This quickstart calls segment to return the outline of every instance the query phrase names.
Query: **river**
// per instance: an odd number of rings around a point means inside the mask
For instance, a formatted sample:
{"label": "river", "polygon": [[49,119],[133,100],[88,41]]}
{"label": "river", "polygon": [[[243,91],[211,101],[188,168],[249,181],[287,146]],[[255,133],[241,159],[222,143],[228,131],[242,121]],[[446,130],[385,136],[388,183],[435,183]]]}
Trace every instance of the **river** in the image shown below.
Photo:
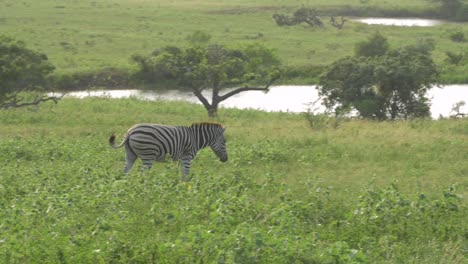
{"label": "river", "polygon": [[351,20],[370,25],[375,25],[398,26],[409,26],[430,27],[435,26],[447,23],[449,23],[448,21],[432,19],[409,18],[352,18]]}
{"label": "river", "polygon": [[[251,91],[238,94],[221,103],[221,107],[229,108],[252,109],[256,109],[266,111],[274,111],[293,112],[298,113],[307,111],[311,102],[318,100],[318,92],[315,86],[293,86],[280,86],[272,87],[268,93],[264,93],[259,91]],[[197,98],[188,92],[172,91],[160,91],[156,92],[152,91],[132,90],[98,90],[96,91],[72,92],[66,96],[83,98],[90,96],[105,96],[113,98],[135,97],[144,100],[181,100],[196,103],[200,103]],[[435,87],[428,92],[428,97],[431,98],[431,116],[435,119],[441,116],[446,117],[450,115],[453,105],[458,102],[464,101],[468,104],[468,84],[461,85],[448,85],[441,88]],[[439,20],[412,18],[351,18],[355,21],[371,25],[408,26],[417,26],[428,27],[448,23],[447,21]],[[324,107],[319,102],[313,106],[317,112],[324,111]],[[468,113],[468,105],[466,105],[460,111],[464,113]],[[210,99],[210,91],[207,91],[203,94]]]}
{"label": "river", "polygon": [[[266,111],[278,111],[299,113],[307,111],[311,102],[318,100],[318,91],[315,86],[291,86],[273,86],[268,93],[257,91],[250,91],[238,94],[221,103],[221,107],[228,108],[251,109],[256,109]],[[120,98],[135,97],[142,100],[181,100],[196,103],[200,103],[196,97],[189,92],[173,91],[157,91],[129,90],[97,90],[95,91],[89,91],[71,92],[66,95],[69,97],[75,97],[82,98],[92,96],[101,96],[113,98]],[[461,101],[465,101],[468,104],[468,83],[461,85],[448,85],[441,88],[435,87],[428,92],[428,97],[431,98],[431,114],[434,119],[438,118],[439,116],[448,117],[454,104]],[[323,111],[324,107],[319,104],[315,104],[318,106],[317,112]],[[465,113],[468,113],[468,105],[460,109]],[[208,89],[204,94],[209,99],[210,92]]]}

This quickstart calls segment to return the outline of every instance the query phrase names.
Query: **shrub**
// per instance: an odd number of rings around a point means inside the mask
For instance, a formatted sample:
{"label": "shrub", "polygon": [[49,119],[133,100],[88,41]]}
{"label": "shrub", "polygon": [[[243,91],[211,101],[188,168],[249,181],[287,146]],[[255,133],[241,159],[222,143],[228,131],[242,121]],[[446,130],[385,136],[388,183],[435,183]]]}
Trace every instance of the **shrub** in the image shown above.
{"label": "shrub", "polygon": [[460,31],[457,31],[450,34],[450,39],[455,42],[465,42],[465,37],[464,33]]}
{"label": "shrub", "polygon": [[457,21],[467,21],[468,19],[468,4],[464,4],[459,8],[458,8],[456,12],[455,19]]}
{"label": "shrub", "polygon": [[389,49],[389,45],[387,39],[382,35],[378,32],[376,32],[367,40],[356,44],[355,49],[355,54],[358,58],[359,56],[368,57],[372,57],[381,56],[385,54]]}
{"label": "shrub", "polygon": [[51,80],[55,87],[60,90],[82,90],[99,87],[112,88],[128,88],[132,86],[132,79],[131,75],[127,70],[114,68],[106,68],[96,72],[81,72],[54,76]]}
{"label": "shrub", "polygon": [[187,36],[187,40],[192,43],[194,44],[198,43],[198,44],[210,42],[208,41],[211,39],[211,35],[210,34],[203,31],[198,30],[191,34],[192,35]]}
{"label": "shrub", "polygon": [[447,55],[446,62],[450,64],[457,65],[459,65],[464,59],[464,53],[456,53],[451,51],[447,51],[446,54]]}

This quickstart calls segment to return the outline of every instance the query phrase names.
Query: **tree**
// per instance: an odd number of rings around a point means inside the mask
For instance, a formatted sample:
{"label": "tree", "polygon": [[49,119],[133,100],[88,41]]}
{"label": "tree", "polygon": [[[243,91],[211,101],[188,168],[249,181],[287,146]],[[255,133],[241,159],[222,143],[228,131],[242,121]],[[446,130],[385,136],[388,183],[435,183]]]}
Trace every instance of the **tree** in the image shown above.
{"label": "tree", "polygon": [[[316,27],[323,28],[326,26],[322,21],[318,13],[315,9],[302,6],[302,7],[298,9],[294,12],[292,16],[277,13],[273,14],[272,18],[273,18],[278,26],[291,26],[298,25],[304,23],[312,27]],[[330,24],[334,27],[340,30],[342,29],[344,25],[347,20],[342,17],[339,23],[333,14],[330,18]]]}
{"label": "tree", "polygon": [[[206,109],[210,117],[215,117],[221,102],[236,94],[247,91],[268,91],[271,85],[280,78],[280,62],[272,50],[260,45],[251,44],[242,49],[230,49],[220,45],[194,46],[183,48],[169,46],[156,50],[150,56],[133,56],[133,60],[139,65],[138,77],[152,84],[156,88],[162,87],[180,89],[188,89],[196,96]],[[211,89],[211,103],[202,93],[206,89]]]}
{"label": "tree", "polygon": [[385,102],[384,106],[387,114],[392,120],[398,118],[404,118],[425,117],[430,115],[429,99],[426,96],[427,92],[432,86],[436,80],[435,77],[438,73],[435,65],[431,57],[430,51],[424,45],[419,46],[409,46],[394,50],[389,51],[386,55],[379,58],[374,72],[379,93],[385,98]]}
{"label": "tree", "polygon": [[305,23],[313,27],[324,27],[323,23],[319,17],[317,11],[313,9],[305,7],[301,7],[295,11],[292,17],[282,14],[273,14],[273,18],[278,26],[291,26],[303,23]]}
{"label": "tree", "polygon": [[361,56],[344,58],[334,62],[320,78],[319,89],[319,94],[323,98],[325,106],[336,113],[355,109],[361,117],[381,120],[403,118],[424,117],[429,116],[429,100],[425,95],[435,81],[437,74],[436,67],[431,57],[431,46],[423,43],[415,46],[410,46],[388,51],[383,55],[370,57]]}
{"label": "tree", "polygon": [[449,18],[451,17],[453,19],[457,17],[457,14],[463,5],[461,1],[459,0],[427,0],[431,2],[438,3],[440,6],[440,12],[444,17]]}
{"label": "tree", "polygon": [[319,95],[323,100],[323,104],[330,110],[334,112],[338,115],[349,111],[353,108],[357,110],[360,116],[364,118],[379,119],[385,119],[385,114],[383,110],[383,104],[384,98],[376,92],[374,71],[375,67],[373,60],[369,58],[361,57],[347,57],[337,61],[330,65],[326,72],[320,78],[319,87]]}
{"label": "tree", "polygon": [[342,29],[344,25],[347,20],[348,19],[343,18],[343,16],[341,16],[341,20],[339,23],[337,20],[334,16],[330,16],[330,24],[334,27],[340,30]]}
{"label": "tree", "polygon": [[387,39],[382,35],[378,32],[375,32],[372,36],[365,41],[357,43],[355,47],[355,52],[356,56],[371,57],[381,56],[385,54],[389,49],[389,45]]}
{"label": "tree", "polygon": [[[26,48],[24,43],[0,34],[0,108],[5,109],[39,104],[39,103],[51,100],[56,102],[61,98],[43,95],[44,89],[47,82],[47,76],[54,70],[54,66],[48,62],[46,55]],[[38,92],[33,95],[32,92]]]}

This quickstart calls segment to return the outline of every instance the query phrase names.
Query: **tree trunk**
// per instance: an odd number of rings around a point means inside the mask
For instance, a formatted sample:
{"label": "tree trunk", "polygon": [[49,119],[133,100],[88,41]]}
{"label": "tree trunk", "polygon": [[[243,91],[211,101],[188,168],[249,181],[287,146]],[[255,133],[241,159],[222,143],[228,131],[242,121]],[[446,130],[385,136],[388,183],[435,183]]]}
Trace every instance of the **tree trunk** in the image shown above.
{"label": "tree trunk", "polygon": [[216,118],[217,116],[218,107],[214,105],[210,105],[210,107],[208,108],[206,108],[208,113],[209,118]]}
{"label": "tree trunk", "polygon": [[276,77],[271,79],[266,85],[265,87],[243,87],[235,89],[223,95],[219,95],[220,89],[221,88],[217,87],[213,88],[212,99],[211,103],[205,98],[201,92],[204,89],[192,87],[192,90],[194,94],[200,101],[203,105],[207,111],[210,118],[214,118],[217,117],[217,113],[219,104],[230,97],[242,92],[251,91],[261,91],[268,92],[270,86],[280,77]]}
{"label": "tree trunk", "polygon": [[203,105],[207,111],[209,118],[213,118],[217,117],[218,106],[221,101],[217,93],[213,93],[212,96],[212,100],[211,104],[203,95],[202,96],[201,89],[196,89],[194,88],[192,89],[194,94],[200,101]]}

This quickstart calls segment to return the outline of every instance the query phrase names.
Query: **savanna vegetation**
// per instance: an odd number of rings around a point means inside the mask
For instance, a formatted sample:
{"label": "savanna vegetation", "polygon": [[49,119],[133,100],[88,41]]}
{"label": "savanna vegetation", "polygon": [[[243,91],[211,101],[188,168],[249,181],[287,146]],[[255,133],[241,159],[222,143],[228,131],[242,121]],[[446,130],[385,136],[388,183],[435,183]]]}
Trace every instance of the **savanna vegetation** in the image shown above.
{"label": "savanna vegetation", "polygon": [[430,54],[433,48],[432,43],[420,43],[416,45],[404,46],[398,49],[389,50],[387,39],[377,32],[366,41],[356,45],[356,55],[352,57],[347,57],[334,62],[322,75],[318,86],[319,94],[324,100],[324,104],[328,110],[339,116],[355,110],[358,116],[365,118],[381,120],[392,119],[424,118],[430,116],[430,100],[427,96],[427,91],[431,89],[436,80],[438,72]]}
{"label": "savanna vegetation", "polygon": [[5,36],[0,35],[0,109],[5,109],[33,105],[38,105],[39,103],[51,100],[57,102],[58,98],[44,95],[47,85],[47,76],[54,70],[54,66],[49,63],[46,55],[26,48],[24,43]]}
{"label": "savanna vegetation", "polygon": [[[261,91],[268,92],[271,85],[281,77],[280,63],[275,53],[271,50],[260,45],[249,45],[240,49],[231,49],[218,45],[204,45],[196,44],[183,50],[173,45],[153,52],[148,56],[134,55],[133,60],[138,63],[139,69],[137,75],[141,81],[152,86],[158,86],[167,89],[177,89],[189,91],[202,103],[211,118],[216,116],[220,103],[239,93],[250,91]],[[196,36],[209,36],[197,31],[192,35],[194,39],[200,39]],[[205,96],[202,91],[210,90],[210,96]],[[222,92],[226,88],[232,88],[229,92]]]}
{"label": "savanna vegetation", "polygon": [[[424,119],[428,110],[424,93],[432,82],[467,82],[466,24],[448,23],[429,28],[369,26],[344,18],[341,25],[306,21],[337,16],[411,16],[465,20],[466,1],[444,0],[387,1],[381,0],[357,1],[320,0],[304,8],[304,1],[134,1],[126,0],[24,1],[0,0],[0,74],[0,109],[0,132],[0,263],[466,263],[468,256],[468,151],[468,120],[458,111],[459,118],[435,120]],[[201,152],[192,164],[189,184],[180,184],[178,163],[159,163],[149,170],[135,168],[129,175],[122,174],[125,154],[108,146],[108,136],[115,132],[122,138],[127,129],[136,123],[159,123],[171,125],[187,125],[207,119],[206,112],[216,113],[219,103],[230,94],[219,93],[222,88],[237,86],[240,92],[252,89],[267,90],[274,81],[298,84],[319,83],[335,116],[316,114],[269,113],[252,110],[222,109],[215,119],[227,127],[229,161],[221,164],[208,149]],[[101,87],[128,88],[141,83],[151,87],[185,88],[196,94],[206,88],[214,88],[211,103],[198,93],[202,105],[174,102],[97,98],[77,99],[42,96],[51,89],[77,89]],[[339,113],[350,108],[357,110],[364,119],[346,119]],[[279,26],[273,14],[282,14],[286,24]],[[339,86],[343,78],[352,81]]]}
{"label": "savanna vegetation", "polygon": [[0,262],[7,263],[465,263],[467,259],[468,239],[467,177],[468,121],[463,119],[376,122],[360,120],[340,122],[333,126],[310,126],[301,114],[269,113],[251,110],[223,109],[217,119],[227,126],[227,142],[230,159],[227,163],[220,163],[209,149],[201,151],[192,165],[191,182],[187,185],[179,184],[178,163],[158,163],[149,171],[135,169],[128,175],[123,174],[124,152],[108,147],[107,139],[112,132],[122,135],[135,121],[171,124],[188,124],[206,119],[204,106],[180,102],[152,102],[129,99],[88,98],[84,99],[62,99],[59,105],[47,102],[40,107],[18,108],[0,112]]}
{"label": "savanna vegetation", "polygon": [[[31,48],[47,55],[51,63],[56,66],[57,85],[63,88],[76,89],[98,86],[104,86],[116,88],[125,87],[133,83],[131,77],[138,66],[130,58],[136,54],[147,54],[167,46],[188,47],[192,42],[193,32],[204,31],[211,36],[208,42],[234,49],[246,44],[259,43],[276,51],[280,60],[288,70],[286,77],[281,81],[297,84],[318,83],[318,77],[328,65],[339,59],[353,54],[355,45],[377,31],[388,38],[391,48],[414,44],[421,40],[431,40],[436,44],[432,57],[442,71],[438,81],[456,83],[467,83],[466,42],[463,37],[468,33],[466,23],[448,23],[433,27],[401,27],[366,25],[353,21],[351,16],[363,16],[380,17],[384,16],[413,17],[465,19],[466,1],[449,0],[445,1],[419,0],[412,1],[356,0],[352,1],[332,0],[314,2],[269,0],[248,2],[243,0],[221,2],[217,1],[131,1],[127,0],[107,1],[89,1],[81,0],[59,3],[53,0],[35,1],[23,1],[1,0],[0,27],[2,33],[24,42]],[[276,26],[273,14],[292,14],[303,6],[315,10],[324,23],[325,27],[311,27],[306,24],[286,27]],[[343,16],[347,19],[341,30],[331,26],[328,20],[330,15]]]}

